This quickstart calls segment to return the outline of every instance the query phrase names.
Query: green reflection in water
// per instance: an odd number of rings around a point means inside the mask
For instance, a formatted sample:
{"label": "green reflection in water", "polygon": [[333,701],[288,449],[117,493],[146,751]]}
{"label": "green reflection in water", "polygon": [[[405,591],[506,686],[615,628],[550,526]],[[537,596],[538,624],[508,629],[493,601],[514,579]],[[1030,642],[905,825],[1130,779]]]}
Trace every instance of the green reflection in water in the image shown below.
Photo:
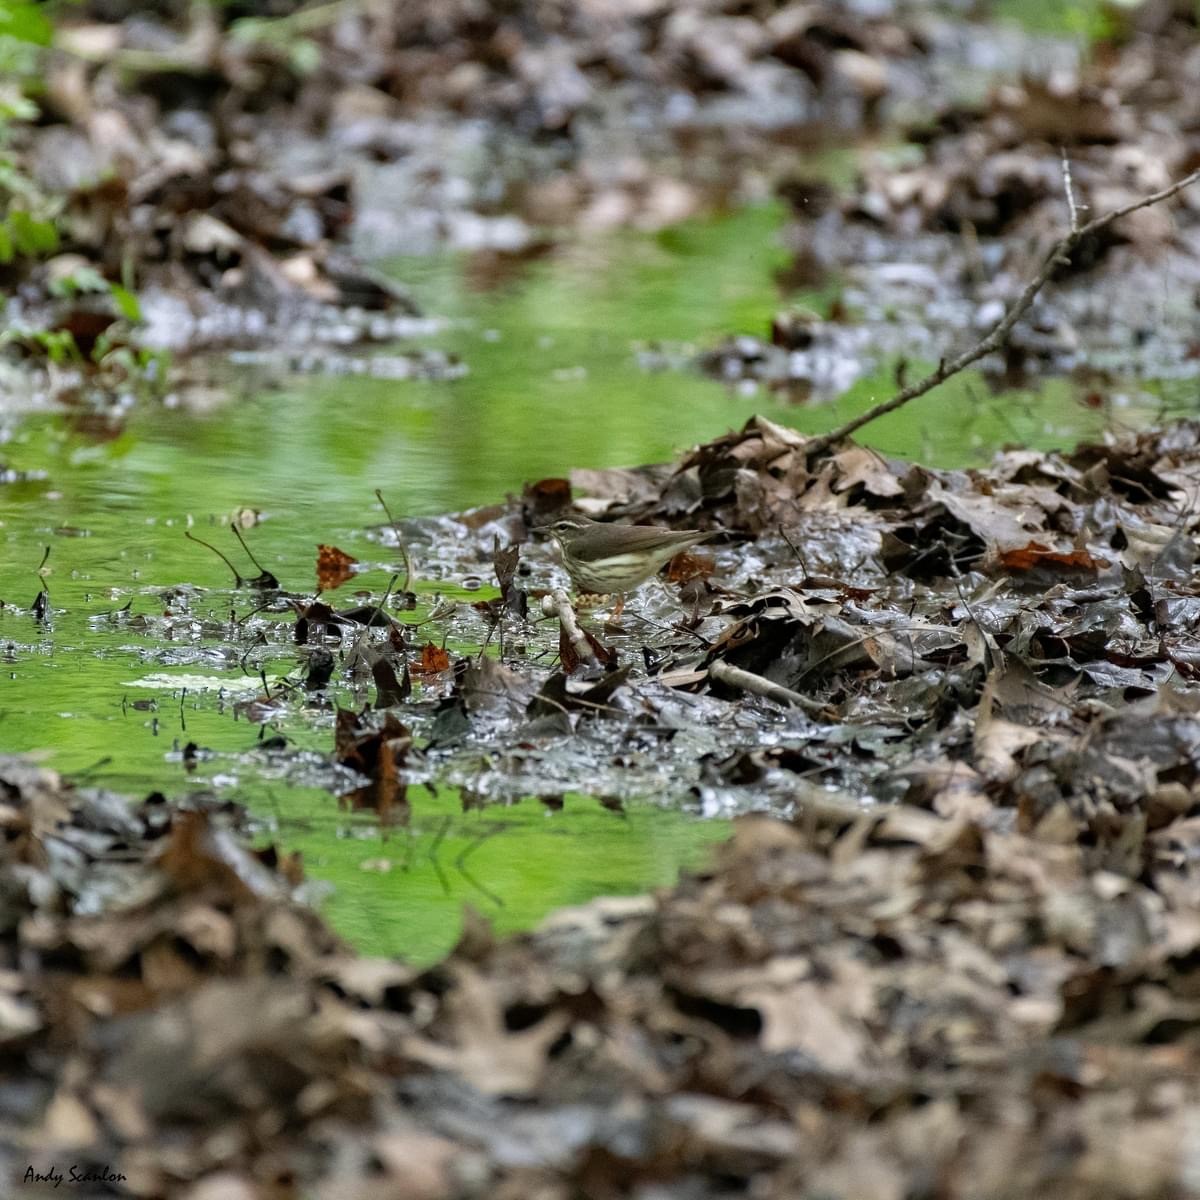
{"label": "green reflection in water", "polygon": [[[478,292],[479,264],[451,258],[395,265],[427,310],[454,318],[455,325],[427,342],[460,353],[471,373],[457,382],[389,382],[358,377],[290,378],[275,386],[235,374],[235,400],[204,413],[148,408],[131,413],[118,435],[102,437],[60,416],[29,417],[7,429],[2,458],[13,469],[47,471],[47,481],[0,488],[0,599],[25,607],[39,590],[36,568],[48,544],[53,624],[40,627],[27,612],[0,608],[0,751],[41,751],[56,768],[93,771],[94,780],[135,793],[178,793],[199,780],[249,802],[256,813],[277,820],[283,845],[303,848],[313,874],[339,885],[329,911],[342,929],[370,948],[429,956],[452,942],[462,901],[470,899],[507,929],[529,924],[558,904],[669,882],[681,865],[695,863],[722,827],[638,804],[622,817],[578,799],[553,816],[534,805],[462,815],[455,795],[413,800],[416,845],[428,847],[441,821],[451,820],[441,858],[451,865],[448,892],[419,849],[409,869],[361,870],[361,859],[394,859],[399,832],[384,845],[363,822],[339,815],[329,795],[284,786],[252,750],[261,731],[239,719],[217,688],[247,682],[220,629],[252,606],[245,594],[232,595],[225,567],[181,535],[187,524],[245,562],[220,523],[241,506],[264,510],[268,518],[248,535],[259,558],[290,589],[309,589],[316,542],[331,542],[378,568],[355,583],[381,591],[392,565],[362,531],[382,519],[371,493],[380,486],[399,515],[445,511],[497,500],[525,482],[580,466],[603,467],[667,460],[680,448],[740,425],[756,410],[809,433],[830,428],[894,390],[888,372],[862,381],[835,405],[794,409],[769,396],[739,395],[693,372],[648,372],[638,365],[633,343],[658,339],[705,344],[730,331],[763,333],[779,301],[771,273],[787,259],[774,238],[784,214],[771,206],[653,236],[625,235],[547,256],[498,289]],[[1104,428],[1108,415],[1079,406],[1072,385],[1052,382],[1037,393],[990,397],[977,377],[967,376],[869,428],[864,439],[882,449],[945,465],[980,460],[1000,443],[1067,444]],[[191,606],[213,629],[200,639],[139,623],[179,606],[152,590],[184,583],[207,589]],[[326,754],[333,743],[328,712],[294,712],[276,726],[299,746]],[[495,820],[505,828],[469,854],[469,871],[505,903],[493,903],[452,865],[479,828]],[[209,690],[152,692],[134,685],[154,672],[210,678]],[[173,751],[190,740],[217,753],[189,778]],[[282,647],[265,668],[282,676],[297,665]],[[820,310],[829,296],[795,298]],[[106,616],[130,602],[129,619]],[[157,696],[157,712],[133,705]]]}
{"label": "green reflection in water", "polygon": [[[529,928],[554,908],[583,903],[600,895],[636,893],[673,883],[681,866],[697,863],[707,845],[726,836],[725,822],[689,820],[647,804],[630,805],[624,813],[610,812],[588,797],[566,795],[562,811],[550,812],[534,801],[462,814],[457,797],[449,794],[435,798],[416,797],[411,828],[380,831],[373,821],[342,822],[331,839],[328,820],[309,831],[291,834],[289,842],[304,851],[309,872],[336,885],[326,909],[337,929],[365,950],[429,961],[446,952],[458,937],[462,904],[471,904],[502,932]],[[329,804],[318,795],[314,807]]]}

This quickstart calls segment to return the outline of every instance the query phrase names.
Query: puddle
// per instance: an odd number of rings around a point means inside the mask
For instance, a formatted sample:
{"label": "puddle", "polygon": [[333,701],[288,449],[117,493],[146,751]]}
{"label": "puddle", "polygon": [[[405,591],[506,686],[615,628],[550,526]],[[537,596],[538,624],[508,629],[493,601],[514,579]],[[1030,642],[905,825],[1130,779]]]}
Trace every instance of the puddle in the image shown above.
{"label": "puddle", "polygon": [[[262,565],[293,592],[311,595],[317,543],[332,543],[373,567],[336,595],[346,605],[357,587],[380,594],[396,564],[369,530],[384,519],[372,491],[381,488],[396,516],[411,517],[490,503],[530,481],[571,469],[666,461],[680,448],[740,425],[755,411],[808,433],[829,429],[894,390],[890,368],[861,378],[836,404],[803,408],[684,369],[647,370],[658,346],[669,345],[676,359],[734,332],[763,335],[781,301],[772,276],[789,258],[775,236],[785,215],[773,205],[655,235],[622,235],[517,264],[458,257],[391,263],[424,308],[447,323],[399,348],[452,354],[468,368],[459,378],[391,380],[352,373],[290,372],[274,360],[214,367],[228,395],[203,410],[138,407],[109,418],[40,413],[0,418],[0,463],[18,474],[0,496],[0,750],[43,751],[48,764],[133,794],[203,787],[244,801],[285,848],[303,850],[310,874],[335,886],[327,908],[337,927],[366,950],[433,958],[454,942],[462,903],[472,903],[505,930],[526,927],[557,906],[668,883],[723,833],[723,823],[657,805],[652,795],[626,797],[622,812],[570,793],[556,811],[532,800],[474,810],[455,787],[411,788],[411,825],[382,832],[367,816],[342,811],[327,790],[298,784],[260,744],[279,733],[310,754],[315,779],[332,745],[333,711],[313,705],[263,727],[247,722],[236,705],[261,679],[296,672],[296,657],[284,638],[234,653],[226,631],[255,607],[250,592],[231,592],[228,569],[183,532],[217,542],[247,574],[255,574],[223,527],[236,512],[260,514],[245,536]],[[1149,388],[1091,409],[1084,384],[1052,380],[1035,393],[989,394],[978,376],[968,375],[869,429],[869,444],[943,466],[982,461],[1000,444],[1065,445],[1115,424],[1141,425],[1188,399]],[[468,580],[423,578],[419,556],[413,578],[419,606],[401,619],[421,622],[443,591],[471,600],[496,594]],[[45,578],[51,614],[41,623],[28,611]],[[333,698],[357,708],[364,698],[342,688]],[[819,310],[828,293],[793,298]]]}

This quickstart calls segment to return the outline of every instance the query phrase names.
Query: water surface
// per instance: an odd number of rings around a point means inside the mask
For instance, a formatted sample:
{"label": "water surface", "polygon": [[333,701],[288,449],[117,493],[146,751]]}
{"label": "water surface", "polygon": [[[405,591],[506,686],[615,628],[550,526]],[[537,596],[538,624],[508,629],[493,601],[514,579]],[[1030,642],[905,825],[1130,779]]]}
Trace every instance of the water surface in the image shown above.
{"label": "water surface", "polygon": [[[532,801],[466,813],[453,789],[414,793],[410,826],[381,831],[370,816],[345,812],[322,788],[293,786],[255,746],[276,732],[322,756],[332,747],[332,715],[313,706],[262,728],[237,717],[234,699],[258,689],[257,674],[229,655],[221,629],[254,606],[219,561],[182,536],[186,527],[237,555],[224,526],[241,509],[262,513],[248,536],[260,561],[294,591],[310,592],[316,542],[330,542],[380,568],[355,582],[379,595],[391,564],[365,531],[383,518],[372,492],[381,487],[397,515],[429,514],[497,501],[529,481],[579,468],[659,462],[760,412],[805,431],[825,431],[892,392],[888,369],[860,382],[836,404],[798,409],[768,394],[734,391],[691,370],[647,370],[638,354],[649,344],[667,342],[677,354],[732,332],[764,333],[781,300],[772,276],[787,260],[775,237],[784,214],[769,207],[653,235],[624,234],[519,264],[497,285],[495,263],[452,257],[391,264],[426,309],[450,323],[423,343],[457,353],[470,370],[456,381],[404,381],[220,367],[229,399],[202,412],[145,405],[115,424],[58,413],[1,419],[3,462],[46,478],[0,489],[0,750],[38,752],[50,765],[134,794],[205,787],[244,801],[285,848],[303,850],[309,874],[336,886],[327,908],[337,926],[366,950],[430,959],[453,943],[463,902],[474,904],[504,929],[525,928],[558,905],[667,884],[724,832],[720,823],[657,807],[649,796],[613,813],[585,795],[567,796],[557,812]],[[1000,444],[1063,445],[1103,430],[1113,413],[1089,409],[1070,382],[1052,382],[1035,394],[991,395],[977,376],[966,376],[865,431],[865,440],[886,451],[948,465],[979,461]],[[260,665],[276,676],[295,670],[296,657],[280,645]],[[53,619],[40,623],[28,612],[44,577]],[[436,599],[417,566],[418,621]],[[180,751],[190,742],[210,752],[187,771]],[[792,299],[822,311],[837,289]],[[183,600],[163,591],[183,585],[199,589]],[[36,573],[48,546],[47,575]]]}

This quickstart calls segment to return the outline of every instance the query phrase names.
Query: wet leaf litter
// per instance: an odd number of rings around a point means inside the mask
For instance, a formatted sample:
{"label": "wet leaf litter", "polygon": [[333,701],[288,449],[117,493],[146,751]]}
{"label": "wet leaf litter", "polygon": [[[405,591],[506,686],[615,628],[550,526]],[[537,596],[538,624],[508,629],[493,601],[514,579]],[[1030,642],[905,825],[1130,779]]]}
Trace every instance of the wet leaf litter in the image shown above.
{"label": "wet leaf litter", "polygon": [[[474,917],[450,958],[427,970],[356,957],[304,903],[301,865],[272,849],[247,850],[236,804],[151,798],[139,807],[10,760],[3,765],[11,954],[42,966],[12,977],[10,1053],[44,1045],[31,1084],[45,1103],[33,1137],[124,1173],[141,1195],[214,1169],[204,1143],[185,1134],[202,1096],[206,1119],[278,1129],[267,1150],[242,1141],[226,1169],[256,1179],[281,1155],[299,1155],[307,1178],[350,1181],[389,1146],[424,1147],[438,1196],[578,1185],[602,1195],[625,1179],[728,1175],[786,1195],[813,1190],[888,1195],[925,1177],[931,1144],[956,1147],[938,1172],[997,1194],[1016,1177],[1028,1194],[1058,1185],[1068,1136],[1072,1177],[1091,1189],[1103,1168],[1145,1179],[1144,1143],[1168,1145],[1192,1105],[1195,813],[1200,805],[1200,712],[1194,694],[1200,426],[1184,424],[1058,454],[1007,451],[983,471],[932,470],[848,445],[812,463],[801,436],[760,419],[658,471],[587,472],[587,511],[604,519],[681,520],[715,529],[712,573],[639,595],[617,623],[592,613],[618,665],[554,664],[553,637],[513,607],[481,612],[462,601],[437,618],[445,634],[473,620],[525,651],[465,655],[394,634],[400,625],[311,625],[300,654],[326,648],[342,670],[372,649],[422,689],[338,718],[337,759],[359,784],[345,800],[402,825],[421,785],[451,776],[472,751],[523,763],[524,775],[495,774],[526,794],[581,739],[617,797],[616,779],[636,779],[639,743],[661,755],[711,724],[725,744],[678,777],[679,797],[732,812],[765,805],[790,823],[744,815],[711,868],[652,898],[601,901],[556,915],[537,932],[498,943]],[[456,572],[493,560],[508,589],[538,594],[557,572],[545,544],[520,535],[528,504],[520,497],[501,509],[464,514]],[[169,1089],[138,1086],[183,1044],[209,1047],[194,1078],[173,1061]],[[804,708],[730,684],[719,663],[805,698]],[[1161,1185],[1184,1168],[1167,1153],[1148,1176]],[[68,1027],[94,1048],[81,1060],[59,1036]],[[29,1095],[0,1092],[10,1123]],[[623,1152],[601,1152],[620,1113]],[[306,690],[278,685],[281,703],[299,703]]]}
{"label": "wet leaf litter", "polygon": [[[938,471],[757,418],[662,469],[601,471],[532,486],[504,506],[373,529],[383,547],[403,539],[405,573],[430,550],[427,578],[476,577],[491,562],[500,600],[441,600],[409,625],[405,592],[385,612],[396,581],[344,611],[284,590],[272,571],[234,581],[254,606],[220,626],[220,659],[245,665],[255,647],[291,644],[308,664],[304,682],[278,676],[239,712],[261,724],[371,677],[378,694],[360,710],[337,708],[337,746],[327,765],[348,804],[401,827],[411,818],[413,785],[468,779],[471,804],[560,797],[552,773],[588,778],[614,812],[666,762],[680,801],[714,813],[765,807],[789,824],[743,818],[715,865],[653,901],[603,901],[559,915],[535,934],[500,943],[473,917],[456,952],[428,971],[390,963],[385,1001],[356,997],[349,1060],[368,1096],[396,1079],[405,1132],[449,1161],[465,1147],[476,1176],[438,1175],[435,1196],[537,1185],[615,1192],[632,1173],[682,1186],[719,1175],[762,1187],[840,1192],[923,1186],[929,1136],[955,1146],[945,1177],[1006,1187],[1015,1170],[1037,1192],[1062,1174],[1060,1144],[1017,1118],[1005,1158],[981,1114],[1038,1109],[1083,1146],[1115,1103],[1134,1113],[1146,1068],[1103,1056],[1110,1044],[1186,1045],[1190,996],[1171,938],[1191,954],[1188,878],[1199,736],[1188,693],[1200,427],[1186,422],[1057,454],[1010,450],[984,470]],[[89,977],[141,978],[118,1011],[103,984],[85,1020],[120,1011],[129,1023],[104,1028],[98,1073],[79,1067],[47,1076],[38,1143],[100,1152],[147,1194],[208,1171],[205,1147],[163,1159],[165,1130],[193,1121],[197,1077],[173,1067],[163,1090],[135,1086],[181,1044],[212,1048],[218,1078],[203,1089],[205,1114],[282,1130],[318,1126],[338,1151],[306,1166],[310,1178],[358,1178],[364,1140],[319,1049],[347,993],[339,973],[362,963],[319,924],[322,967],[306,994],[290,946],[271,940],[267,966],[254,950],[263,899],[292,911],[299,864],[273,881],[278,851],[250,855],[235,837],[237,806],[166,808],[162,847],[63,835],[89,848],[66,893],[42,847],[74,822],[74,794],[54,776],[12,764],[15,842],[28,821],[31,862],[49,871],[25,895],[33,920],[16,923],[16,956],[44,954],[34,993],[67,962]],[[622,613],[575,613],[540,532],[547,507],[613,520],[711,531],[711,570],[670,572]],[[146,904],[132,950],[105,926],[123,907],[79,894],[109,859],[141,868],[120,885]],[[201,910],[165,929],[162,900],[199,891],[222,913],[247,905],[249,955]],[[23,1036],[54,1041],[56,1009],[36,993],[18,1016]],[[512,1121],[545,1150],[517,1161],[486,1130]],[[301,1082],[300,1098],[250,1082],[240,1065],[252,1050],[268,1076]],[[610,1161],[606,1129],[633,1120],[638,1144]],[[290,1143],[277,1137],[265,1157],[247,1145],[239,1161],[257,1178]],[[1159,1086],[1180,1072],[1178,1052],[1148,1078]],[[1097,1169],[1082,1151],[1070,1168],[1089,1187]],[[582,1121],[582,1155],[558,1139]],[[110,949],[80,966],[90,936]],[[558,620],[539,630],[529,598]],[[184,767],[211,755],[189,741]],[[54,800],[24,813],[24,793]],[[705,733],[724,751],[695,754]]]}
{"label": "wet leaf litter", "polygon": [[[317,563],[269,555],[278,521],[256,526],[232,589],[145,589],[121,609],[90,599],[89,620],[136,637],[157,701],[130,701],[178,733],[181,794],[136,800],[0,759],[2,997],[0,1126],[9,1158],[55,1156],[133,1195],[621,1198],[1187,1195],[1194,1187],[1197,748],[1195,566],[1200,432],[1189,422],[1048,454],[1014,449],[975,471],[940,471],[760,417],[664,466],[543,479],[506,504],[449,517],[312,531]],[[756,22],[739,9],[639,6],[628,29],[603,5],[568,14],[538,3],[517,14],[318,6],[357,77],[327,103],[332,71],[294,80],[286,68],[318,44],[218,39],[207,8],[191,6],[186,39],[155,26],[93,25],[74,32],[102,78],[60,62],[48,82],[60,109],[31,134],[44,159],[89,150],[156,108],[175,128],[107,184],[69,197],[80,246],[133,245],[166,291],[182,277],[196,309],[170,324],[198,344],[315,337],[346,346],[433,328],[407,299],[329,251],[353,211],[351,173],[260,173],[245,128],[198,124],[178,80],[258,82],[257,97],[307,95],[296,111],[330,112],[332,136],[442,179],[389,122],[415,105],[405,80],[479,120],[498,112],[566,149],[510,203],[579,224],[667,223],[711,201],[703,183],[644,169],[677,141],[688,164],[730,157],[721,112],[744,147],[750,110],[811,120],[848,108],[867,125],[947,32],[936,20],[911,28],[884,10],[854,23],[830,6],[786,6]],[[1106,210],[1129,210],[1085,240],[985,370],[1017,377],[1130,354],[1126,341],[1165,250],[1179,295],[1194,281],[1194,199],[1182,195],[1171,219],[1139,201],[1194,168],[1192,63],[1174,48],[1188,18],[1159,6],[1123,30],[1136,52],[1099,54],[1091,71],[1000,87],[980,106],[938,104],[923,162],[867,164],[848,198],[792,177],[794,278],[866,266],[822,313],[778,314],[768,346],[742,334],[697,359],[704,370],[803,399],[841,392],[880,347],[944,353],[940,322],[978,338],[1037,266],[1044,242]],[[657,895],[597,900],[502,942],[473,914],[454,953],[428,967],[355,955],[313,910],[300,861],[284,848],[248,849],[253,827],[236,804],[201,794],[204,779],[240,757],[196,742],[187,698],[218,708],[287,779],[319,780],[347,806],[402,834],[431,792],[451,787],[473,812],[538,801],[548,813],[579,806],[579,780],[617,822],[637,797],[738,821],[713,863]],[[570,514],[710,533],[704,553],[677,559],[622,610],[574,606],[540,527]],[[593,96],[602,77],[622,81],[616,126],[643,130],[622,178],[595,172]],[[468,368],[445,353],[404,350],[366,362],[304,348],[297,365],[451,380]],[[36,654],[64,610],[43,580],[32,606],[0,609],[10,656]],[[1193,379],[1190,320],[1173,309],[1147,331],[1154,364]],[[478,245],[505,228],[493,195],[441,224]],[[69,303],[56,318],[85,347],[116,322]],[[1107,371],[1083,380],[1089,405],[1108,406],[1123,385]],[[669,133],[624,111],[667,108],[685,116]],[[474,276],[516,269],[485,244]],[[477,906],[494,915],[507,900],[477,878]],[[131,70],[136,104],[104,82]],[[157,224],[162,210],[184,214],[179,239]],[[898,392],[920,371],[905,359],[894,367]],[[508,260],[550,253],[530,236]],[[264,119],[258,145],[287,141]],[[403,47],[399,69],[374,50]],[[468,879],[470,846],[452,864]]]}

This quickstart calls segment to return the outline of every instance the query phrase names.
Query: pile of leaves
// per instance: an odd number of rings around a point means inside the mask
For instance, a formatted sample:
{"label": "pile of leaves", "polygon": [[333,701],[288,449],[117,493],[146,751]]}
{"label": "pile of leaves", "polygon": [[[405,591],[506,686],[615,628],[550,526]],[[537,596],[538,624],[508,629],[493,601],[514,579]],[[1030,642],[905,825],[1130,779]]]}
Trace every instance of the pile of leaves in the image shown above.
{"label": "pile of leaves", "polygon": [[[503,593],[497,600],[445,605],[414,644],[397,629],[375,635],[367,665],[359,648],[323,675],[318,686],[373,675],[377,707],[403,716],[404,726],[389,732],[367,711],[340,726],[338,760],[365,774],[358,788],[444,781],[467,788],[477,801],[555,797],[587,777],[594,791],[622,800],[648,795],[717,812],[759,807],[787,813],[816,789],[887,802],[927,795],[950,770],[964,796],[1033,771],[1052,771],[1034,820],[1073,796],[1077,740],[1106,721],[1123,730],[1131,704],[1184,703],[1197,674],[1200,595],[1196,590],[1200,425],[1187,423],[1062,454],[1009,451],[983,471],[932,470],[849,444],[810,458],[804,437],[756,417],[744,429],[697,448],[670,469],[578,472],[578,506],[597,517],[712,529],[711,551],[684,556],[672,566],[668,591],[645,589],[621,618],[585,619],[594,661],[581,657],[555,623],[530,617],[555,575],[534,527],[569,494],[543,480],[518,503],[464,515],[455,541],[444,518],[437,523],[447,551],[437,570],[452,580],[475,568],[495,538],[532,539],[495,556]],[[328,657],[342,632],[297,625],[303,658]],[[443,643],[475,638],[498,649],[470,655],[441,651],[433,640],[440,623]],[[356,746],[382,738],[401,748],[399,761]]]}
{"label": "pile of leaves", "polygon": [[[502,595],[433,618],[490,626],[500,653],[467,657],[411,642],[379,604],[341,610],[314,601],[286,625],[311,669],[306,704],[335,684],[338,670],[371,674],[379,706],[338,716],[336,755],[352,780],[351,802],[406,820],[412,782],[474,776],[463,804],[552,789],[571,768],[601,791],[690,796],[711,810],[765,806],[778,816],[744,816],[712,867],[653,897],[598,900],[503,942],[472,916],[454,953],[430,968],[356,957],[308,906],[299,863],[274,849],[249,850],[241,810],[210,798],[126,800],[7,759],[0,766],[2,946],[0,1136],[12,1185],[69,1165],[99,1185],[141,1196],[395,1195],[406,1198],[820,1196],[888,1200],[922,1196],[1162,1197],[1192,1189],[1200,944],[1200,702],[1195,691],[1200,424],[1185,424],[1059,454],[1007,451],[986,471],[935,471],[846,444],[827,452],[760,417],[665,468],[581,474],[574,483],[544,481],[510,504],[434,523],[468,562],[492,554]],[[645,600],[628,622],[591,625],[596,661],[538,661],[529,601],[550,568],[537,544],[506,549],[494,542],[572,504],[596,514],[721,530],[710,564],[677,564],[675,621],[647,636]],[[330,588],[350,567],[328,546],[319,560]],[[711,726],[712,747],[696,760],[700,726]],[[340,663],[333,639],[358,627]]]}
{"label": "pile of leaves", "polygon": [[[237,806],[199,797],[177,806],[157,794],[136,805],[103,790],[74,790],[54,775],[6,758],[0,766],[3,797],[2,916],[4,1084],[0,1086],[0,1126],[8,1194],[54,1172],[95,1185],[86,1194],[178,1195],[182,1184],[207,1176],[208,1195],[289,1195],[333,1168],[338,1138],[348,1145],[353,1126],[371,1124],[375,1104],[387,1100],[384,1079],[370,1066],[391,1056],[399,1031],[411,1027],[395,1013],[402,998],[388,989],[409,983],[414,973],[397,964],[356,960],[310,907],[296,901],[303,877],[296,859],[246,846],[244,818]],[[325,1142],[318,1131],[326,1122],[343,1130]]]}
{"label": "pile of leaves", "polygon": [[[324,134],[326,161],[432,164],[430,138],[442,140],[441,179],[428,188],[401,168],[391,179],[423,209],[440,207],[441,236],[473,238],[486,226],[464,219],[461,192],[479,217],[512,211],[538,224],[664,224],[694,211],[711,191],[738,194],[742,170],[772,131],[858,132],[895,81],[892,67],[920,52],[920,39],[888,11],[851,19],[835,4],[768,3],[750,12],[737,3],[528,0],[500,7],[456,1],[390,6],[233,5],[174,13],[98,2],[87,6],[95,20],[69,30],[60,42],[100,70],[68,60],[77,95],[116,99],[127,116],[136,97],[141,113],[190,149],[216,151],[222,170],[260,150],[269,173],[281,156],[271,142],[282,133],[295,143],[290,153],[312,159],[309,136]],[[338,200],[315,193],[310,200],[341,218]],[[484,156],[483,171],[457,161],[462,151]],[[275,223],[309,227],[313,221],[290,219],[280,210]],[[719,160],[722,149],[741,159],[737,169]],[[79,128],[78,115],[54,106]]]}
{"label": "pile of leaves", "polygon": [[[129,339],[124,321],[145,319],[133,343],[183,350],[237,345],[378,343],[433,330],[404,289],[351,256],[425,251],[445,243],[477,253],[476,278],[498,278],[525,258],[547,252],[557,229],[662,228],[695,214],[780,193],[794,206],[793,263],[780,280],[788,290],[836,282],[847,290],[815,320],[782,313],[768,338],[734,338],[704,352],[696,365],[728,380],[756,380],[799,399],[837,395],[885,356],[940,358],[950,340],[990,324],[1066,219],[1061,153],[1070,155],[1078,212],[1091,215],[1189,171],[1198,160],[1194,73],[1195,15],[1187,5],[1149,4],[1116,15],[1087,62],[1073,43],[972,26],[923,7],[872,5],[850,17],[839,4],[529,0],[497,8],[472,3],[135,5],[99,0],[66,13],[37,74],[38,121],[14,124],[9,139],[16,171],[44,200],[47,237],[0,264],[0,278],[16,296],[8,317],[22,329],[73,336],[86,359],[96,338]],[[1008,350],[1009,372],[1105,365],[1136,329],[1145,375],[1190,374],[1196,361],[1186,306],[1200,278],[1194,199],[1177,211],[1142,210],[1082,247],[1065,278],[1095,267],[1113,294],[1097,305],[1092,281],[1042,305]],[[868,162],[846,195],[797,166],[797,147],[880,130],[905,144]],[[463,366],[414,349],[386,359],[389,376],[455,376]],[[1136,297],[1161,285],[1161,254],[1170,249],[1172,296],[1151,322]],[[45,355],[57,348],[26,337],[26,352]],[[986,38],[991,54],[984,68],[971,48]]]}
{"label": "pile of leaves", "polygon": [[[716,814],[764,808],[784,815],[830,790],[858,800],[895,801],[925,795],[947,769],[961,773],[988,746],[975,790],[1067,754],[1042,802],[1047,811],[1071,792],[1069,747],[1099,720],[1125,720],[1129,704],[1189,695],[1199,667],[1200,593],[1196,592],[1200,426],[1189,422],[1060,454],[1009,450],[984,470],[938,470],[890,459],[852,443],[815,453],[814,442],[760,417],[664,467],[575,473],[572,480],[543,480],[507,503],[450,517],[410,520],[373,531],[386,547],[403,540],[426,587],[447,583],[459,597],[437,600],[415,625],[404,614],[418,599],[408,592],[338,604],[335,591],[370,562],[344,567],[334,547],[321,548],[318,600],[285,591],[273,574],[240,583],[255,595],[172,589],[158,613],[95,616],[148,637],[145,660],[168,666],[230,664],[231,678],[268,670],[276,681],[228,709],[230,719],[257,722],[273,770],[310,785],[323,785],[390,819],[407,820],[412,785],[459,787],[472,806],[534,798],[553,804],[580,785],[616,805],[646,796]],[[584,613],[585,651],[541,612],[541,600],[564,579],[540,526],[573,506],[597,518],[710,529],[709,542],[673,563],[663,584],[643,587],[620,616]],[[326,766],[278,734],[298,718],[337,729]],[[495,570],[501,594],[471,602],[460,587]],[[223,755],[195,746],[188,760],[220,761]]]}
{"label": "pile of leaves", "polygon": [[[874,809],[829,801],[805,806],[794,823],[744,817],[712,868],[655,897],[600,901],[555,915],[537,932],[499,943],[473,918],[452,955],[427,971],[353,956],[295,898],[298,864],[238,840],[236,811],[197,799],[177,807],[156,796],[137,806],[9,760],[2,763],[3,1071],[0,1128],[10,1189],[56,1170],[92,1181],[95,1194],[284,1197],[318,1193],[411,1200],[673,1198],[818,1195],[856,1200],[975,1196],[1158,1197],[1189,1192],[1200,1073],[1195,1041],[1200,892],[1196,704],[1165,694],[1137,709],[1095,718],[1085,731],[1018,738],[998,719],[982,731],[975,759],[943,768],[919,802]],[[1057,782],[1061,803],[1044,809],[1041,796]]]}
{"label": "pile of leaves", "polygon": [[12,316],[31,327],[54,328],[83,313],[60,313],[64,286],[85,291],[91,326],[115,311],[102,283],[139,291],[150,327],[141,341],[182,350],[270,341],[344,343],[387,340],[411,332],[415,308],[403,289],[348,256],[349,243],[373,256],[449,244],[502,256],[542,252],[547,228],[662,227],[715,205],[766,197],[776,165],[795,156],[779,142],[850,136],[875,126],[888,106],[924,95],[919,68],[931,35],[948,55],[947,22],[879,9],[851,18],[836,4],[701,2],[527,0],[500,8],[455,0],[390,6],[364,3],[137,5],[95,0],[63,13],[29,83],[37,115],[5,131],[23,187],[43,196],[46,240],[0,256],[0,281],[20,291]]}

